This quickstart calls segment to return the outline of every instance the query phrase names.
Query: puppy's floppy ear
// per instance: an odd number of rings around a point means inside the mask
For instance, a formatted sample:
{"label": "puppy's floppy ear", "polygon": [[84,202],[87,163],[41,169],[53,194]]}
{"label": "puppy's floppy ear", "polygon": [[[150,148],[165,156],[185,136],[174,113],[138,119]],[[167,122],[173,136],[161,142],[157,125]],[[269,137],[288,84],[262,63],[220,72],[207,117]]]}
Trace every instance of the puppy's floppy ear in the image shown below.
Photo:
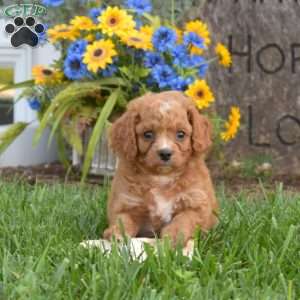
{"label": "puppy's floppy ear", "polygon": [[204,116],[199,113],[197,109],[193,106],[189,108],[188,113],[189,119],[192,126],[192,146],[194,151],[199,153],[203,153],[205,152],[211,147],[212,143],[212,127],[210,121]]}
{"label": "puppy's floppy ear", "polygon": [[114,122],[111,128],[110,133],[110,145],[113,150],[116,154],[129,160],[133,160],[136,158],[138,150],[137,147],[137,143],[136,139],[135,128],[138,116],[136,112],[131,110],[126,111],[119,119]]}

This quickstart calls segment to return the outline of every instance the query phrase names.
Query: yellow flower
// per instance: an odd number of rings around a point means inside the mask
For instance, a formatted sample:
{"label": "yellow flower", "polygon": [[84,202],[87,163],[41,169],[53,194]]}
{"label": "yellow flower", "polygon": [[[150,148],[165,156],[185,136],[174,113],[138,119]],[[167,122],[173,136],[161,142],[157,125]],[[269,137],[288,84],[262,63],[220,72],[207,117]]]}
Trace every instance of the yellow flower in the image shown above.
{"label": "yellow flower", "polygon": [[84,16],[75,16],[70,22],[76,30],[93,30],[97,28],[97,25],[94,24],[92,20],[88,17]]}
{"label": "yellow flower", "polygon": [[43,84],[54,84],[58,83],[62,80],[63,76],[62,72],[53,70],[54,69],[47,68],[41,65],[37,65],[33,67],[32,72],[33,78],[34,76],[35,84],[45,85]]}
{"label": "yellow flower", "polygon": [[135,27],[135,23],[132,16],[129,15],[126,11],[117,7],[113,7],[109,6],[98,18],[99,22],[99,27],[103,33],[108,34],[106,35],[113,36],[113,34],[115,34],[119,36],[127,32],[133,31]]}
{"label": "yellow flower", "polygon": [[229,67],[232,63],[231,55],[229,51],[223,44],[219,43],[218,43],[215,49],[215,51],[219,58],[219,63],[225,67]]}
{"label": "yellow flower", "polygon": [[207,24],[199,20],[195,20],[197,21],[191,21],[185,24],[185,31],[190,32],[194,32],[197,34],[204,40],[204,44],[207,46],[209,46],[211,42],[210,35]]}
{"label": "yellow flower", "polygon": [[240,111],[238,107],[233,106],[232,108],[231,106],[231,110],[228,121],[225,124],[226,131],[222,132],[220,135],[222,140],[226,141],[226,142],[232,139],[236,136],[238,131],[240,127],[240,123],[241,115]]}
{"label": "yellow flower", "polygon": [[188,89],[185,93],[192,99],[195,101],[196,105],[199,109],[201,109],[209,107],[212,102],[214,102],[214,96],[210,88],[206,82],[205,80],[197,80],[192,84],[190,85]]}
{"label": "yellow flower", "polygon": [[[204,40],[204,43],[207,48],[210,44],[211,43],[210,32],[209,32],[207,24],[199,20],[195,20],[197,21],[191,21],[185,24],[185,31],[188,32],[193,32],[195,33]],[[203,49],[196,47],[197,46],[192,46],[190,50],[192,54],[196,54],[199,55],[203,54]]]}
{"label": "yellow flower", "polygon": [[152,36],[146,34],[140,31],[134,30],[128,34],[124,34],[121,38],[121,39],[127,46],[131,46],[137,49],[142,49],[146,51],[147,50],[151,50],[153,49],[152,40]]}
{"label": "yellow flower", "polygon": [[83,38],[89,42],[91,42],[95,41],[96,38],[94,34],[91,33],[87,35]]}
{"label": "yellow flower", "polygon": [[182,30],[181,30],[177,27],[172,28],[175,30],[177,38],[177,43],[182,43],[183,39],[183,34]]}
{"label": "yellow flower", "polygon": [[202,55],[204,51],[204,50],[195,46],[191,46],[190,51],[191,54],[198,55]]}
{"label": "yellow flower", "polygon": [[88,70],[95,73],[100,69],[105,69],[107,65],[112,63],[112,58],[117,55],[117,53],[115,49],[115,46],[111,40],[98,40],[100,41],[95,41],[92,45],[88,45],[87,48],[86,53],[85,51],[83,62],[88,65],[87,66]]}
{"label": "yellow flower", "polygon": [[79,37],[79,31],[72,26],[64,24],[59,24],[54,27],[48,30],[47,33],[49,40],[53,43],[54,43],[60,40],[70,40],[74,41],[75,39]]}
{"label": "yellow flower", "polygon": [[141,26],[139,30],[142,33],[148,36],[152,39],[153,33],[154,33],[154,29],[153,27],[148,25],[143,25],[145,26]]}

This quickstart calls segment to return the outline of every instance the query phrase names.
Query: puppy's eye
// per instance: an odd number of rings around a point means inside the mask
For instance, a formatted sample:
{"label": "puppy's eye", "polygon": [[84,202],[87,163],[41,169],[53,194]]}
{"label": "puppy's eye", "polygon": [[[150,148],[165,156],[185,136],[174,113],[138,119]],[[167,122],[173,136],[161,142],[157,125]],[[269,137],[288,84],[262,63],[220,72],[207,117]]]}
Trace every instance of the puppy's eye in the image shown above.
{"label": "puppy's eye", "polygon": [[145,131],[143,135],[145,140],[150,141],[154,139],[154,132],[152,131]]}
{"label": "puppy's eye", "polygon": [[184,131],[178,131],[176,134],[176,136],[177,140],[181,141],[185,138],[185,134],[186,135]]}

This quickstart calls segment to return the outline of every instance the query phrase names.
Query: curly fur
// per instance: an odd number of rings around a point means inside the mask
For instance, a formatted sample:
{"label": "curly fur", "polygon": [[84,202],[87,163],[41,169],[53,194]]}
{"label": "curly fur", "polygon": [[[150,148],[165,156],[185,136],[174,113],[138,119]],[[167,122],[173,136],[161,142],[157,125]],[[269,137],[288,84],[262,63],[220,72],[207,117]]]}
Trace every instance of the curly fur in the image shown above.
{"label": "curly fur", "polygon": [[191,107],[189,111],[190,121],[193,127],[192,142],[193,148],[195,152],[201,153],[205,152],[211,147],[212,143],[211,139],[212,133],[212,128],[210,123],[208,119],[204,116],[200,115],[196,108],[195,107]]}
{"label": "curly fur", "polygon": [[[208,119],[199,114],[192,101],[179,92],[164,92],[157,94],[148,94],[131,102],[126,113],[113,124],[110,135],[112,149],[116,152],[119,159],[118,167],[113,182],[108,205],[109,228],[104,232],[104,238],[121,237],[123,233],[132,237],[153,235],[168,236],[175,242],[181,237],[185,242],[192,237],[197,226],[203,231],[207,231],[217,223],[216,215],[218,207],[209,173],[204,161],[204,157],[212,143],[211,138],[212,130]],[[169,162],[162,161],[158,151],[166,147],[172,151],[172,156]],[[151,141],[145,139],[144,133],[150,129],[154,136]],[[179,140],[177,134],[179,130],[185,133],[184,138]]]}
{"label": "curly fur", "polygon": [[110,139],[110,145],[119,156],[131,161],[135,159],[138,150],[137,149],[135,133],[135,125],[137,121],[137,114],[133,111],[129,110],[129,111],[121,116],[117,121],[113,123],[111,130]]}

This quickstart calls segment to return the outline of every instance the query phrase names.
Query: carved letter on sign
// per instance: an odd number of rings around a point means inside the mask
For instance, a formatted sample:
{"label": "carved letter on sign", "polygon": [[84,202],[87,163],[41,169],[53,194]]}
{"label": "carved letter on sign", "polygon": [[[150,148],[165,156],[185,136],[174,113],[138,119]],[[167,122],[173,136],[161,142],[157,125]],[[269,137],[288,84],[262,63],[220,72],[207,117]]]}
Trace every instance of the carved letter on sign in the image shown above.
{"label": "carved letter on sign", "polygon": [[264,154],[273,158],[275,171],[300,174],[300,42],[299,26],[300,18],[300,1],[292,0],[208,0],[196,14],[196,10],[191,11],[190,19],[200,17],[205,21],[216,40],[220,41],[227,45],[232,54],[233,64],[230,70],[212,67],[207,79],[214,89],[217,108],[222,114],[226,115],[233,104],[241,108],[243,127],[237,138],[226,148],[228,160],[241,156]]}

